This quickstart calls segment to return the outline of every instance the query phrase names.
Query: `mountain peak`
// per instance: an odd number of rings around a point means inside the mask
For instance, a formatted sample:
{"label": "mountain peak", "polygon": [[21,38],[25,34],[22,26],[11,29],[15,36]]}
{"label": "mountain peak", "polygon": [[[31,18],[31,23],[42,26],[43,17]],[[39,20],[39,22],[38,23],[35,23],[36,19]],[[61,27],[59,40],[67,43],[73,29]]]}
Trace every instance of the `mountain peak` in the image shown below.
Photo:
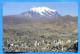
{"label": "mountain peak", "polygon": [[36,12],[40,14],[41,15],[45,15],[42,13],[49,12],[56,12],[56,10],[51,9],[47,7],[33,7],[35,8],[30,8],[30,11]]}

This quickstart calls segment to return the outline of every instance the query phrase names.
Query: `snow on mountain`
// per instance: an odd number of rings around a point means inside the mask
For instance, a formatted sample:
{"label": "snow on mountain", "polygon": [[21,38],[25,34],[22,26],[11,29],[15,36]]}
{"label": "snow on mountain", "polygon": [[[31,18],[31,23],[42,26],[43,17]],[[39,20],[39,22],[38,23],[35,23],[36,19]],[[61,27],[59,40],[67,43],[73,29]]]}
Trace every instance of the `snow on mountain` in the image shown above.
{"label": "snow on mountain", "polygon": [[23,15],[31,17],[34,16],[58,16],[59,15],[57,11],[49,8],[47,7],[36,7],[32,8],[29,8],[31,9],[26,12],[22,13]]}
{"label": "snow on mountain", "polygon": [[52,12],[56,12],[56,10],[53,10],[47,7],[33,7],[35,8],[31,8],[30,11],[36,12],[40,14],[40,15],[44,15],[47,11],[47,15],[48,14]]}

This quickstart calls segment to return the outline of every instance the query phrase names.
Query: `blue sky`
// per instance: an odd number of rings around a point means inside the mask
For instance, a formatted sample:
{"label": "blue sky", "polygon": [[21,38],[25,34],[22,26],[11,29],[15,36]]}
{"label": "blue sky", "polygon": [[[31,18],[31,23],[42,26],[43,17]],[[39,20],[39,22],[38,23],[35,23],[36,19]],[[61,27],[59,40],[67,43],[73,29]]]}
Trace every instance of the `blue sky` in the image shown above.
{"label": "blue sky", "polygon": [[17,3],[4,3],[3,6],[3,15],[13,15],[20,14],[20,13],[28,11],[30,8],[35,7],[48,7],[52,9],[56,10],[60,13],[58,14],[64,15],[68,15],[77,16],[78,14],[78,4],[74,2],[27,2],[19,3],[21,2]]}

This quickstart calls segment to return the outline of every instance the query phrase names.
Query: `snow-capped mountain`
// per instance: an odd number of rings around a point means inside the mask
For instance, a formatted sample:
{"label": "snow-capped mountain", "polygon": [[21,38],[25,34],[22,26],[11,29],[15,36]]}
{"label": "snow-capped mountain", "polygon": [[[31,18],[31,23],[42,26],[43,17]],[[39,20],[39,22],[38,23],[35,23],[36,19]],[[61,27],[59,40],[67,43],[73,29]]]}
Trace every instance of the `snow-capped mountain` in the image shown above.
{"label": "snow-capped mountain", "polygon": [[39,13],[41,15],[45,15],[47,12],[47,14],[51,14],[52,12],[56,12],[56,10],[53,10],[47,7],[38,7],[36,8],[37,7],[29,9],[34,12]]}
{"label": "snow-capped mountain", "polygon": [[[62,16],[58,12],[57,10],[54,10],[47,7],[34,7],[34,8],[31,8],[27,11],[17,15],[9,15],[9,16],[3,16],[4,19],[4,24],[8,24],[8,25],[11,24],[12,22],[16,24],[22,24],[22,23],[35,23],[35,22],[56,22],[56,21],[60,23],[60,22],[64,22],[67,23],[69,20],[68,20],[68,17],[69,19],[72,19],[72,23],[73,21],[77,21],[77,19],[74,18],[74,17],[71,17],[71,16]],[[72,18],[74,18],[73,20]],[[60,22],[59,21],[60,21]]]}
{"label": "snow-capped mountain", "polygon": [[60,14],[55,10],[51,9],[47,7],[33,7],[35,8],[30,8],[30,10],[26,12],[22,13],[22,15],[29,16],[29,17],[36,16],[58,16]]}
{"label": "snow-capped mountain", "polygon": [[27,11],[17,15],[4,16],[4,20],[5,24],[6,22],[10,22],[8,24],[12,22],[13,19],[15,23],[15,24],[19,24],[23,22],[37,22],[35,21],[40,22],[50,21],[54,21],[59,18],[60,18],[60,14],[55,10],[51,9],[47,7],[33,7],[35,8],[31,8]]}

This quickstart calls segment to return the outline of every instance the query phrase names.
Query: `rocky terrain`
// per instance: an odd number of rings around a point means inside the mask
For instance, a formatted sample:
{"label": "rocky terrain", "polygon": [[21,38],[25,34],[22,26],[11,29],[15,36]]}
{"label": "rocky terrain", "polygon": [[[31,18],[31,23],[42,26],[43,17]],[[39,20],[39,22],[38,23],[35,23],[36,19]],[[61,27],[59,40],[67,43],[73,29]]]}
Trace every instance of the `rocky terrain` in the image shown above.
{"label": "rocky terrain", "polygon": [[76,16],[69,16],[71,15],[62,16],[55,10],[50,9],[46,7],[39,7],[37,8],[33,8],[29,10],[31,11],[24,12],[20,14],[17,15],[3,16],[4,29],[3,30],[4,32],[3,41],[4,39],[3,43],[4,47],[3,45],[4,52],[66,52],[70,51],[73,52],[77,51],[75,49],[73,50],[68,50],[69,48],[73,49],[70,47],[73,47],[76,42],[77,44],[78,38],[78,30],[77,25],[78,25],[77,21],[78,17]]}

